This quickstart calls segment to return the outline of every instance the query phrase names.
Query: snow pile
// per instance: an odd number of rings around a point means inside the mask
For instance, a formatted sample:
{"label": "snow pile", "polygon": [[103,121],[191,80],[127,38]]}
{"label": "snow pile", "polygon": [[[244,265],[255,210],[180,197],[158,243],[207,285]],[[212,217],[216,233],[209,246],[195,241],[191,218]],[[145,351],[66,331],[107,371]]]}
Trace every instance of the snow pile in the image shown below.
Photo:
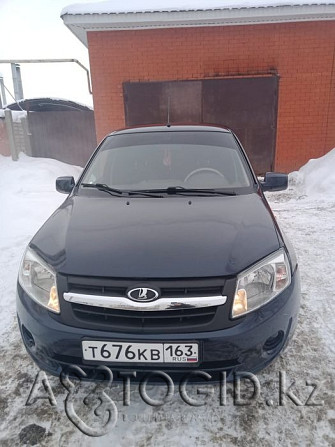
{"label": "snow pile", "polygon": [[316,198],[321,199],[335,198],[335,148],[321,158],[309,160],[299,171],[292,172],[289,176],[290,191],[296,196],[302,196],[307,198],[316,199]]}
{"label": "snow pile", "polygon": [[81,172],[81,168],[73,166],[51,159],[35,158],[20,154],[19,162],[14,162],[8,157],[0,156],[0,193],[1,213],[3,217],[0,222],[0,251],[4,245],[8,246],[16,243],[18,239],[25,239],[31,237],[44,221],[64,200],[65,196],[57,192],[55,188],[55,179],[60,176],[72,175],[77,178]]}
{"label": "snow pile", "polygon": [[66,7],[61,11],[61,16],[68,14],[74,15],[77,14],[111,14],[135,12],[172,11],[187,11],[202,10],[256,8],[307,5],[335,5],[335,0],[329,0],[322,1],[312,0],[127,0],[124,2],[118,2],[114,1],[106,1],[91,3],[74,4]]}
{"label": "snow pile", "polygon": [[43,223],[64,200],[66,196],[57,192],[55,188],[55,179],[60,176],[72,176],[76,178],[80,175],[82,168],[70,165],[54,160],[28,157],[21,153],[19,161],[13,162],[10,157],[0,156],[0,200],[1,206],[0,217],[0,312],[1,316],[0,323],[0,334],[6,329],[13,320],[13,316],[15,312],[15,299],[16,279],[21,257],[28,242]]}

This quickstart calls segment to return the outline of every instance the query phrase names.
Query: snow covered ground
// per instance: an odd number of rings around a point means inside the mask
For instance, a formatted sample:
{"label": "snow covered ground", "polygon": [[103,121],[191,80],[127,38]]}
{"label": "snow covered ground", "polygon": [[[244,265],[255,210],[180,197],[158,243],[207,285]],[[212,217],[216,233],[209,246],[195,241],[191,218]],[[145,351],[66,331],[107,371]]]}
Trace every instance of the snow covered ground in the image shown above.
{"label": "snow covered ground", "polygon": [[[151,407],[143,402],[136,386],[131,388],[131,405],[127,407],[123,405],[120,385],[113,387],[110,394],[116,404],[119,414],[118,422],[107,435],[97,438],[85,436],[69,421],[64,410],[64,403],[67,393],[57,378],[48,376],[57,404],[52,407],[47,399],[38,399],[30,405],[26,403],[38,369],[29,358],[22,345],[15,319],[15,283],[20,260],[25,247],[37,229],[65,197],[54,190],[55,177],[63,175],[79,176],[81,169],[54,160],[30,158],[22,155],[17,163],[0,155],[0,334],[1,375],[0,396],[0,445],[10,447],[18,445],[63,446],[177,446],[240,446],[257,444],[263,446],[297,445],[328,446],[335,444],[334,370],[335,366],[334,328],[335,210],[335,149],[320,159],[310,161],[298,172],[290,174],[290,186],[287,192],[267,194],[275,215],[295,246],[299,260],[302,284],[302,306],[296,334],[287,351],[273,364],[257,376],[261,386],[261,396],[249,406],[233,406],[232,384],[227,384],[227,400],[225,406],[220,406],[218,387],[214,387],[214,394],[205,406],[191,407],[184,403],[176,389],[172,400],[161,407]],[[309,384],[316,384],[317,388],[308,405],[296,406],[287,396],[283,406],[279,405],[279,371],[285,372],[287,385],[294,383],[291,390],[304,404],[314,387]],[[92,413],[97,404],[85,407],[82,401],[94,388],[95,384],[81,384],[74,398],[74,405],[85,421],[92,421]],[[149,393],[154,399],[166,391],[162,388],[151,388]],[[196,396],[196,388],[189,392],[201,401],[205,396]]]}

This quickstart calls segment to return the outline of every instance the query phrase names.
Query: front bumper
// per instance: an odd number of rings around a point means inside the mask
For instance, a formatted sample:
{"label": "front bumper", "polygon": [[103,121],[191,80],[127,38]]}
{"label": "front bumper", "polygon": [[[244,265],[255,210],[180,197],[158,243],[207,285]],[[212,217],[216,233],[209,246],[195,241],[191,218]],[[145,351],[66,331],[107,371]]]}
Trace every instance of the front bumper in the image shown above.
{"label": "front bumper", "polygon": [[[83,340],[95,340],[141,342],[198,342],[201,354],[199,365],[163,367],[159,368],[176,381],[191,371],[203,371],[209,373],[212,381],[219,381],[221,371],[226,373],[228,380],[232,379],[234,373],[245,372],[255,373],[262,369],[274,360],[285,347],[292,336],[296,326],[298,316],[300,300],[300,281],[298,269],[295,270],[291,284],[286,290],[268,304],[240,319],[240,323],[232,327],[216,331],[204,332],[157,334],[128,334],[116,332],[91,330],[73,327],[61,323],[50,317],[49,311],[40,306],[28,297],[18,283],[17,296],[17,311],[19,325],[23,341],[28,352],[39,367],[54,375],[58,375],[63,371],[67,371],[71,365],[79,366],[87,375],[88,380],[95,377],[96,369],[100,364],[83,360],[81,344]],[[147,373],[157,369],[157,365],[137,364],[128,363],[124,365],[105,363],[113,371],[114,379],[118,379],[120,372],[136,371],[136,379],[141,380]]]}

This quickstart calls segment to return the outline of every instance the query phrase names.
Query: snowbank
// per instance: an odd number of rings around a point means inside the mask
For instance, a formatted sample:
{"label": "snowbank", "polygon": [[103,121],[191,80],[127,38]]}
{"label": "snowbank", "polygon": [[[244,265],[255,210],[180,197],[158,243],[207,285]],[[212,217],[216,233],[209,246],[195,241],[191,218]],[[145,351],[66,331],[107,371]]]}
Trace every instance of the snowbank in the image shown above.
{"label": "snowbank", "polygon": [[0,194],[5,187],[7,193],[20,192],[56,192],[55,187],[55,179],[59,176],[73,175],[78,177],[83,168],[64,163],[53,159],[43,158],[29,157],[22,153],[20,153],[18,162],[13,162],[10,157],[0,156]]}
{"label": "snowbank", "polygon": [[321,158],[309,160],[299,171],[292,172],[289,176],[289,182],[291,194],[298,196],[306,196],[306,198],[316,198],[320,199],[335,198],[335,148]]}
{"label": "snowbank", "polygon": [[56,160],[43,158],[37,158],[29,157],[21,153],[18,162],[13,162],[10,157],[0,156],[0,192],[1,214],[6,217],[0,221],[0,251],[4,244],[8,245],[16,243],[18,238],[31,237],[47,217],[63,202],[66,197],[55,190],[55,179],[59,176],[73,175],[74,177],[78,177],[82,169],[78,167],[69,165]]}

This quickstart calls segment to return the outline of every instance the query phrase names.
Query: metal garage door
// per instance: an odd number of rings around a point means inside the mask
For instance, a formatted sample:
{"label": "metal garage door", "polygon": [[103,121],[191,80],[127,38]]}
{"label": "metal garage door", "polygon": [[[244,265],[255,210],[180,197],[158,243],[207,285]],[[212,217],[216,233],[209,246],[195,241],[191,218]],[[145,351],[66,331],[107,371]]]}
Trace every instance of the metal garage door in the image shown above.
{"label": "metal garage door", "polygon": [[255,169],[258,174],[273,170],[275,153],[277,118],[278,86],[278,76],[265,76],[232,78],[192,81],[148,82],[124,83],[124,94],[126,125],[131,126],[146,124],[164,124],[168,122],[168,104],[170,104],[169,117],[171,123],[207,123],[223,125],[231,128],[242,142]]}

